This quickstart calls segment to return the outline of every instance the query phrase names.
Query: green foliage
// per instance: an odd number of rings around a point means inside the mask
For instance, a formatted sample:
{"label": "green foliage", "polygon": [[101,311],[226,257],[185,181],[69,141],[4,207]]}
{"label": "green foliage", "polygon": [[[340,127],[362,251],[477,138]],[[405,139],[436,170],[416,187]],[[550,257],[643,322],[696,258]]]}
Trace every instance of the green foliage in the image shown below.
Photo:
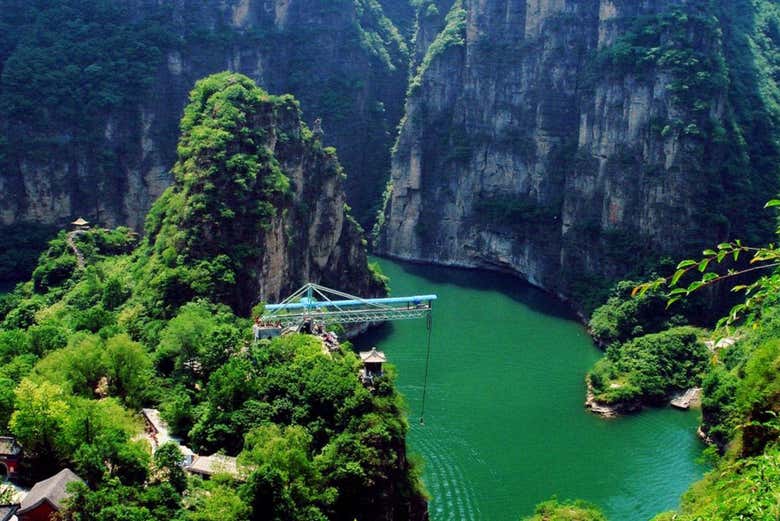
{"label": "green foliage", "polygon": [[226,307],[211,305],[204,301],[190,303],[182,307],[176,317],[169,321],[160,334],[160,341],[154,354],[155,364],[164,375],[173,375],[182,379],[182,383],[193,385],[202,377],[209,374],[227,361],[228,357],[240,347],[241,333],[233,323],[235,319]]}
{"label": "green foliage", "polygon": [[677,327],[658,333],[645,335],[634,339],[622,345],[613,344],[607,352],[607,356],[594,367],[591,377],[596,399],[605,403],[616,403],[637,400],[653,404],[660,404],[674,392],[698,386],[708,366],[709,358],[707,349],[698,339],[699,330],[688,327]]}
{"label": "green foliage", "polygon": [[724,447],[733,435],[738,415],[735,399],[739,380],[734,374],[728,371],[722,365],[715,365],[705,377],[702,384],[703,393],[702,400],[702,429],[717,446]]}
{"label": "green foliage", "polygon": [[648,292],[636,297],[632,298],[631,293],[637,283],[630,281],[621,281],[615,287],[606,303],[594,311],[588,324],[594,340],[603,347],[608,347],[616,343],[621,344],[631,339],[651,333],[655,333],[686,322],[682,316],[672,316],[666,312],[666,295],[659,291]]}
{"label": "green foliage", "polygon": [[154,464],[157,475],[156,479],[161,483],[168,483],[178,492],[184,491],[187,486],[187,481],[185,473],[181,465],[183,460],[183,456],[177,444],[173,442],[167,442],[158,448],[154,455]]}
{"label": "green foliage", "polygon": [[[259,279],[257,260],[265,253],[264,233],[292,211],[290,182],[271,151],[272,143],[317,165],[315,176],[342,176],[334,151],[312,144],[312,133],[301,123],[298,105],[290,96],[271,97],[241,75],[223,73],[198,82],[184,115],[174,186],[162,196],[148,216],[144,242],[136,248],[136,237],[126,229],[92,230],[70,236],[85,259],[85,269],[72,269],[73,250],[61,232],[41,255],[34,280],[20,285],[0,301],[0,431],[6,428],[24,444],[26,458],[38,479],[68,465],[87,480],[89,487],[77,487],[61,518],[68,520],[237,519],[266,518],[269,512],[281,519],[364,519],[380,512],[405,512],[420,499],[419,474],[405,458],[405,425],[399,396],[394,391],[391,371],[373,395],[357,380],[358,359],[348,350],[325,355],[319,338],[297,334],[252,345],[249,314]],[[183,442],[204,454],[221,452],[253,460],[245,486],[220,477],[212,483],[186,479],[176,445],[161,446],[151,462],[147,443],[134,441],[143,430],[135,415],[138,408],[156,406]],[[376,269],[368,283],[378,287],[387,281]],[[294,189],[318,190],[316,185]],[[359,238],[357,225],[349,229]]]}
{"label": "green foliage", "polygon": [[112,277],[107,280],[103,289],[103,292],[101,304],[107,310],[111,311],[119,307],[129,298],[130,294],[129,288],[126,287],[121,279],[117,277]]}
{"label": "green foliage", "polygon": [[776,518],[778,514],[778,505],[777,498],[780,493],[780,451],[777,447],[771,447],[761,456],[734,461],[724,461],[708,474],[703,480],[696,484],[684,495],[680,512],[656,517],[654,521],[665,521],[673,519],[680,521],[696,521],[700,520],[721,521],[740,519],[763,520]]}
{"label": "green foliage", "polygon": [[38,266],[33,273],[32,277],[34,285],[36,291],[43,293],[49,289],[60,285],[72,275],[76,267],[76,258],[69,255],[63,255],[45,264]]}
{"label": "green foliage", "polygon": [[23,380],[16,391],[16,407],[9,424],[10,430],[24,446],[29,453],[42,459],[58,456],[62,448],[59,444],[61,433],[66,420],[69,408],[63,390],[57,386],[45,382],[39,385],[34,384],[28,380]]}
{"label": "green foliage", "polygon": [[275,425],[259,426],[247,434],[244,452],[240,455],[242,461],[257,468],[251,474],[247,484],[246,491],[251,498],[250,504],[255,517],[262,515],[274,520],[327,519],[323,512],[338,492],[332,489],[318,490],[317,476],[310,456],[311,436],[301,426],[291,426],[283,429]]}
{"label": "green foliage", "polygon": [[[179,158],[173,170],[176,182],[152,209],[146,226],[149,240],[139,275],[150,290],[148,305],[157,316],[170,317],[177,307],[199,296],[227,303],[242,313],[248,313],[251,305],[246,296],[258,282],[254,266],[261,253],[263,238],[284,206],[289,204],[290,183],[268,143],[283,126],[290,146],[302,146],[303,140],[298,103],[290,96],[273,97],[261,90],[247,77],[232,73],[220,73],[199,81],[191,93],[181,124],[182,133],[178,148]],[[314,152],[325,155],[324,150]]]}
{"label": "green foliage", "polygon": [[236,490],[233,483],[222,481],[217,477],[203,483],[201,487],[196,488],[194,494],[190,498],[188,510],[183,518],[187,521],[222,521],[226,520],[239,521],[249,521],[250,509]]}
{"label": "green foliage", "polygon": [[384,293],[389,293],[390,287],[389,285],[390,279],[382,272],[380,264],[377,262],[369,262],[368,265],[369,272],[371,273],[372,278],[376,281],[379,286],[384,288]]}
{"label": "green foliage", "polygon": [[181,497],[170,484],[165,483],[141,487],[124,485],[117,479],[109,479],[94,491],[83,484],[72,485],[70,496],[66,499],[66,508],[59,514],[64,521],[156,521],[162,519],[175,519],[180,507]]}
{"label": "green foliage", "polygon": [[534,516],[524,518],[524,521],[606,521],[606,517],[594,506],[586,502],[580,500],[576,501],[559,501],[555,499],[551,499],[537,505]]}
{"label": "green foliage", "polygon": [[[373,395],[356,378],[359,362],[350,351],[324,355],[319,338],[295,334],[252,346],[249,341],[250,321],[235,315],[230,308],[201,299],[184,303],[169,320],[150,317],[148,286],[125,275],[137,262],[120,252],[112,256],[102,253],[105,244],[95,244],[95,249],[86,248],[92,264],[58,287],[34,294],[32,284],[21,285],[13,294],[13,303],[0,331],[0,430],[4,425],[25,444],[26,457],[44,477],[67,464],[89,482],[91,489],[77,492],[64,519],[144,519],[169,518],[210,519],[228,512],[239,519],[271,512],[280,519],[358,519],[378,508],[396,508],[420,498],[419,474],[403,456],[406,425],[401,416],[400,398],[393,389],[391,370]],[[251,461],[247,485],[223,482],[219,486],[185,479],[177,447],[172,446],[156,451],[154,465],[149,461],[148,450],[131,440],[142,430],[129,412],[156,402],[174,431],[202,453],[222,451]],[[47,259],[65,250],[55,242]],[[377,505],[372,498],[388,502],[387,507]],[[183,506],[182,493],[193,499]],[[81,508],[94,508],[87,516]]]}
{"label": "green foliage", "polygon": [[142,94],[150,83],[156,67],[162,57],[159,47],[167,38],[158,26],[129,22],[129,13],[123,5],[92,0],[72,0],[48,4],[25,4],[23,12],[14,14],[29,21],[29,26],[17,27],[18,32],[25,35],[4,62],[0,102],[12,118],[30,125],[40,125],[52,121],[61,124],[83,125],[85,131],[97,132],[96,122],[105,111],[130,103],[141,101]]}
{"label": "green foliage", "polygon": [[127,335],[123,334],[111,338],[106,343],[103,358],[106,368],[106,374],[108,381],[108,391],[111,396],[119,397],[130,408],[137,409],[143,404],[148,393],[148,389],[152,380],[151,361],[141,345],[132,341]]}
{"label": "green foliage", "polygon": [[[727,71],[725,62],[721,54],[709,51],[708,46],[719,40],[718,20],[707,13],[707,8],[697,6],[690,9],[676,8],[658,15],[642,17],[635,21],[634,27],[621,37],[612,45],[601,50],[598,59],[602,67],[613,67],[622,73],[644,74],[656,67],[670,73],[673,78],[666,86],[675,104],[700,114],[706,113],[711,107],[713,97],[727,85]],[[695,134],[695,130],[687,133]]]}
{"label": "green foliage", "polygon": [[467,12],[463,5],[462,0],[456,0],[445,18],[445,27],[436,37],[427,50],[425,55],[418,66],[414,76],[410,81],[408,93],[412,93],[421,86],[424,75],[436,58],[442,55],[449,49],[453,47],[461,47],[465,45],[465,36],[467,17]]}

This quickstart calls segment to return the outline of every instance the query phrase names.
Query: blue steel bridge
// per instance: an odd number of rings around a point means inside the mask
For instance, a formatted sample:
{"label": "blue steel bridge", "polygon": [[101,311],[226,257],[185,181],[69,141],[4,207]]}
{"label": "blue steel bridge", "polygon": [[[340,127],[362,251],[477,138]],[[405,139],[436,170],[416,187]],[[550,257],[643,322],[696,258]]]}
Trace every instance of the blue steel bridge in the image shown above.
{"label": "blue steel bridge", "polygon": [[261,320],[267,323],[280,323],[284,327],[294,326],[298,327],[307,322],[318,322],[326,324],[348,324],[424,318],[430,318],[433,302],[437,299],[437,295],[422,295],[402,297],[378,298],[362,298],[312,283],[308,283],[278,304],[266,305]]}

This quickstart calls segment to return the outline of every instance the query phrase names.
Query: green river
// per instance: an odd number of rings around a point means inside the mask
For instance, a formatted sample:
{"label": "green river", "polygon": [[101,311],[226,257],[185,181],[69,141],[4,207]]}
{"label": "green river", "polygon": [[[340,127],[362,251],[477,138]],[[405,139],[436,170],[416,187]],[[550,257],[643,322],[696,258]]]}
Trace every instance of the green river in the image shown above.
{"label": "green river", "polygon": [[613,420],[602,419],[584,410],[584,373],[601,356],[584,329],[567,308],[548,295],[508,275],[401,263],[378,259],[385,274],[391,278],[392,295],[439,294],[433,310],[432,345],[424,424],[419,424],[425,365],[426,331],[424,320],[405,321],[384,325],[356,339],[355,344],[360,350],[377,345],[398,369],[398,387],[407,401],[411,428],[408,439],[410,450],[424,458],[424,480],[431,496],[430,509],[432,521],[514,521],[532,513],[535,504],[557,494],[558,499],[582,498],[601,507],[611,521],[646,521],[656,514],[677,507],[681,493],[706,470],[696,461],[703,447],[695,435],[699,412],[683,412],[667,408]]}

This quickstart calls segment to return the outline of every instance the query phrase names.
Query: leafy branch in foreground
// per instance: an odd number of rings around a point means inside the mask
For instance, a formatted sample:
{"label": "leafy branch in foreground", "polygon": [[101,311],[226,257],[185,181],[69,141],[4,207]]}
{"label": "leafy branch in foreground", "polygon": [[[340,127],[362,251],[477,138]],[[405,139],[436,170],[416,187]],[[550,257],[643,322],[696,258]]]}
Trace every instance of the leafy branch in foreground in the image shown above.
{"label": "leafy branch in foreground", "polygon": [[[717,327],[733,323],[747,312],[754,310],[771,295],[780,290],[780,273],[776,270],[780,265],[780,250],[774,243],[763,247],[753,247],[744,245],[740,240],[718,244],[716,249],[703,250],[701,260],[687,259],[679,263],[674,274],[669,277],[662,277],[636,286],[632,292],[632,296],[641,295],[652,289],[664,287],[670,288],[667,294],[667,308],[679,300],[702,288],[739,276],[761,271],[771,270],[770,274],[762,276],[750,284],[739,284],[731,288],[731,292],[744,292],[746,298],[743,302],[733,306],[728,315],[718,321]],[[741,269],[727,268],[724,273],[713,270],[714,265],[723,266],[726,261],[737,263],[740,258],[749,257],[749,267]],[[775,199],[768,202],[764,208],[780,207],[780,200]],[[690,280],[690,274],[696,278],[685,286],[679,284],[682,279]]]}

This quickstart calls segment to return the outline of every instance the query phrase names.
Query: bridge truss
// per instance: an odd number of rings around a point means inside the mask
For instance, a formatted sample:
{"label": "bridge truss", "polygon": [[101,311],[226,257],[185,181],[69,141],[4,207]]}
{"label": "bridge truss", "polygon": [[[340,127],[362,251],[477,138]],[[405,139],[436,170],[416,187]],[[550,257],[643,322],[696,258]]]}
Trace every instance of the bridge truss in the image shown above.
{"label": "bridge truss", "polygon": [[365,299],[316,284],[308,283],[278,304],[267,305],[261,318],[264,322],[279,323],[284,327],[300,326],[307,322],[320,322],[326,324],[348,324],[426,318],[430,316],[433,302],[437,299],[437,295],[423,295],[406,297],[374,298]]}

